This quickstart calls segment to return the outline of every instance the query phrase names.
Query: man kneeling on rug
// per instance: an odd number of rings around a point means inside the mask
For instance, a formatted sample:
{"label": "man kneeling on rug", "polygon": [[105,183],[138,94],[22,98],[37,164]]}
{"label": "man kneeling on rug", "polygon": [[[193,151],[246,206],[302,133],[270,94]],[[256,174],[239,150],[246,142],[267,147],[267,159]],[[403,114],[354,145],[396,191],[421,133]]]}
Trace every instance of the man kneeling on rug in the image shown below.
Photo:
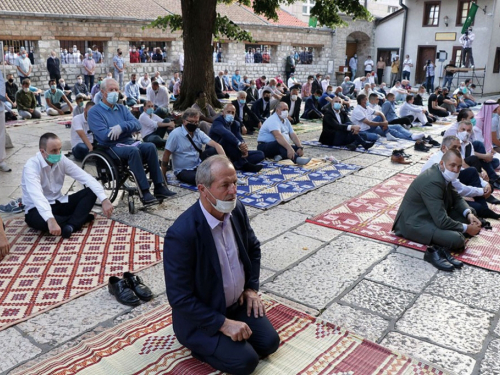
{"label": "man kneeling on rug", "polygon": [[[94,205],[97,197],[101,200],[103,212],[109,219],[113,211],[113,207],[100,184],[94,178],[68,159],[61,153],[62,143],[59,137],[52,133],[44,133],[39,140],[39,151],[34,157],[30,158],[24,167],[22,175],[22,201],[25,206],[25,220],[28,226],[38,230],[50,232],[54,236],[62,235],[63,238],[69,238],[73,232],[78,230],[87,222],[91,221],[95,218],[90,212]],[[87,187],[69,196],[61,194],[66,174]]]}
{"label": "man kneeling on rug", "polygon": [[194,357],[221,371],[233,374],[251,374],[261,358],[270,355],[278,349],[280,338],[265,315],[265,307],[258,293],[261,251],[259,242],[252,229],[245,209],[237,197],[237,176],[233,165],[227,157],[216,154],[201,163],[196,172],[196,182],[201,198],[179,217],[167,232],[164,245],[164,264],[167,295],[172,309],[173,327],[179,342],[191,350]]}
{"label": "man kneeling on rug", "polygon": [[481,224],[474,211],[456,191],[452,183],[458,178],[462,165],[462,158],[458,150],[450,149],[443,156],[439,164],[434,165],[417,176],[406,192],[397,214],[392,228],[396,235],[417,242],[429,245],[425,254],[424,259],[439,269],[452,272],[455,267],[461,267],[462,263],[453,258],[450,253],[463,251],[465,247],[465,236],[471,237],[476,235],[480,232]]}

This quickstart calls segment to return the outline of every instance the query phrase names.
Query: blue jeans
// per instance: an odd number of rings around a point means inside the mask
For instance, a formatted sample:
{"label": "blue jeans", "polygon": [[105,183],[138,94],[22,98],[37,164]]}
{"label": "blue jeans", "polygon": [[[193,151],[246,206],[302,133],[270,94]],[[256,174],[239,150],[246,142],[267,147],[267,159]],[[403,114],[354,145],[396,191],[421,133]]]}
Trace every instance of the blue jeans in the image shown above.
{"label": "blue jeans", "polygon": [[84,143],[79,143],[74,147],[72,149],[72,153],[75,159],[79,161],[83,160],[85,156],[89,153],[89,149],[88,148]]}
{"label": "blue jeans", "polygon": [[[485,170],[491,180],[495,180],[499,177],[498,176],[495,171],[496,167],[497,169],[500,164],[500,162],[497,158],[493,158],[491,162],[487,162],[483,160],[480,160],[482,168]],[[486,154],[484,143],[479,141],[473,141],[472,144],[475,152],[477,153]]]}
{"label": "blue jeans", "polygon": [[[381,136],[385,136],[388,132],[392,135],[397,138],[403,139],[412,140],[412,133],[408,131],[400,125],[389,125],[387,130],[383,130],[380,126],[372,127],[364,132],[368,134],[373,133],[377,134]],[[371,120],[375,122],[380,122],[381,118],[378,116]],[[370,137],[368,140],[371,141]]]}
{"label": "blue jeans", "polygon": [[163,184],[164,181],[160,169],[158,155],[156,147],[153,143],[149,143],[142,143],[136,147],[129,146],[123,147],[112,147],[112,150],[121,158],[127,161],[131,171],[134,173],[139,187],[142,191],[149,190],[150,186],[146,176],[143,164],[143,160],[149,167],[150,175],[155,185],[159,184]]}
{"label": "blue jeans", "polygon": [[428,93],[431,94],[434,92],[434,80],[435,76],[430,76],[426,77],[426,88]]}
{"label": "blue jeans", "polygon": [[464,99],[464,102],[470,107],[476,106],[478,104],[474,101],[469,99]]}
{"label": "blue jeans", "polygon": [[453,76],[445,76],[444,79],[443,83],[443,87],[448,87],[448,89],[451,89],[451,85],[453,80]]}
{"label": "blue jeans", "polygon": [[405,80],[410,80],[410,71],[403,71],[402,74],[402,79]]}
{"label": "blue jeans", "polygon": [[94,75],[84,75],[85,84],[90,92],[94,85]]}

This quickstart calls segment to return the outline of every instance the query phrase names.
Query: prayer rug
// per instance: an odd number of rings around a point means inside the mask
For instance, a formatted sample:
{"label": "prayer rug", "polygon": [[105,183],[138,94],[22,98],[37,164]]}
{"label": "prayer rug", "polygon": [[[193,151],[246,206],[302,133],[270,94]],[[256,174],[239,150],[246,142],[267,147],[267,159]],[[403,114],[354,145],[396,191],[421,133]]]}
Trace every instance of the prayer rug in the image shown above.
{"label": "prayer rug", "polygon": [[0,262],[0,330],[30,318],[107,284],[109,276],[120,276],[127,271],[136,272],[160,262],[162,258],[163,246],[163,239],[151,233],[98,216],[94,221],[73,234],[69,240],[45,234],[28,227],[22,219],[14,219],[6,222],[6,234],[11,246],[10,254]]}
{"label": "prayer rug", "polygon": [[[378,140],[373,147],[366,151],[363,147],[359,146],[356,150],[358,152],[384,156],[391,156],[393,151],[399,149],[405,149],[414,146],[415,141],[411,141],[402,139],[398,139],[398,141],[391,142],[387,141],[382,141]],[[324,145],[317,140],[311,140],[309,141],[302,141],[302,145],[306,145],[314,147],[319,147],[323,148],[347,150],[346,146],[332,146]]]}
{"label": "prayer rug", "polygon": [[5,123],[6,128],[15,127],[23,125],[28,121],[25,120],[12,120],[14,121],[9,121]]}
{"label": "prayer rug", "polygon": [[[238,171],[237,175],[239,180],[244,183],[237,186],[237,193],[238,197],[243,204],[256,208],[263,209],[268,209],[281,203],[286,202],[310,191],[332,182],[336,180],[360,169],[357,165],[340,163],[336,164],[318,159],[312,159],[311,162],[304,166],[298,166],[288,161],[275,162],[263,161],[264,167],[259,173],[251,173]],[[197,187],[183,183],[176,179],[173,174],[167,174],[168,184],[197,191]]]}
{"label": "prayer rug", "polygon": [[68,121],[58,121],[57,123],[61,125],[65,125],[67,128],[69,124],[69,127],[72,123],[72,121],[70,120]]}
{"label": "prayer rug", "polygon": [[[385,348],[337,326],[288,307],[264,296],[268,318],[279,334],[281,341],[280,346],[275,353],[260,361],[255,371],[256,374],[282,375],[295,374],[326,374],[347,375],[352,374],[437,375],[446,373],[432,365]],[[52,375],[80,374],[97,375],[122,374],[184,374],[197,375],[222,374],[205,363],[201,362],[191,356],[191,351],[177,342],[172,323],[171,309],[167,304],[156,308],[138,317],[134,318],[81,343],[57,356],[48,359],[22,372],[23,374]]]}
{"label": "prayer rug", "polygon": [[[416,176],[405,174],[398,174],[358,196],[351,199],[340,205],[306,221],[311,223],[352,233],[397,245],[411,248],[425,252],[428,246],[396,236],[391,230],[401,202],[409,186]],[[500,221],[488,219],[492,225],[492,230],[481,230],[480,234],[467,241],[465,250],[461,255],[455,254],[458,259],[466,263],[490,270],[500,271]]]}

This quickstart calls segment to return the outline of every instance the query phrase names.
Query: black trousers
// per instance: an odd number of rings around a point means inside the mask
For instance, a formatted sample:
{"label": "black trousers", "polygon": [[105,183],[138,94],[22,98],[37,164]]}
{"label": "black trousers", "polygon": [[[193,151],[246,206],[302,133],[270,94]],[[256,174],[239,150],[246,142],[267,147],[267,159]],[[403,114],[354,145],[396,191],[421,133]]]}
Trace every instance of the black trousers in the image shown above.
{"label": "black trousers", "polygon": [[[183,182],[191,185],[196,186],[196,174],[197,168],[196,168],[192,170],[183,170],[176,175],[177,179]],[[200,158],[202,161],[211,156],[217,154],[217,152],[215,148],[208,146],[204,149],[206,150],[201,153]]]}
{"label": "black trousers", "polygon": [[390,121],[389,120],[389,124],[394,124],[407,125],[411,125],[414,119],[414,117],[410,115],[406,116],[405,116],[394,119]]}
{"label": "black trousers", "polygon": [[[79,230],[87,221],[87,217],[94,205],[96,200],[96,196],[90,188],[86,188],[69,196],[68,202],[66,203],[57,202],[51,205],[52,212],[56,221],[61,228],[67,225],[71,225],[75,230]],[[32,228],[43,231],[48,231],[48,224],[40,215],[36,207],[29,210],[25,217],[25,222]]]}
{"label": "black trousers", "polygon": [[278,348],[280,343],[280,339],[278,334],[271,324],[266,316],[258,318],[254,317],[253,312],[249,318],[246,311],[246,304],[239,306],[236,304],[228,308],[226,318],[239,321],[246,323],[253,333],[248,340],[238,341],[234,341],[229,337],[219,333],[219,342],[213,354],[209,356],[203,356],[193,352],[193,356],[198,359],[209,364],[216,369],[225,372],[236,375],[242,375],[251,374],[258,365],[259,359],[267,356],[275,352]]}
{"label": "black trousers", "polygon": [[[459,180],[462,184],[475,187],[482,188],[479,173],[474,167],[470,167],[461,170],[459,176]],[[467,201],[470,207],[474,208],[477,212],[480,217],[483,210],[488,209],[488,205],[484,196],[477,196],[479,197],[474,197],[474,201]]]}

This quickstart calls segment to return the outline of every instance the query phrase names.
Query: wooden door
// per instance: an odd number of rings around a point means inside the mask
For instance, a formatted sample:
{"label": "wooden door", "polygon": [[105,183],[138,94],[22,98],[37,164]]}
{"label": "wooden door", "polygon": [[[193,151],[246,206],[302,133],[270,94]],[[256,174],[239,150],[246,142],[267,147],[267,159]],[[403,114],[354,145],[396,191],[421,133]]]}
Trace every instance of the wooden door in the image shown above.
{"label": "wooden door", "polygon": [[[357,43],[355,42],[347,42],[346,45],[347,64],[348,67],[349,63],[349,62],[352,56],[353,57],[357,52]],[[349,70],[350,72],[350,67]]]}
{"label": "wooden door", "polygon": [[425,74],[424,67],[426,64],[427,60],[431,60],[435,64],[436,55],[436,51],[437,47],[435,46],[418,46],[417,60],[416,67],[415,80],[415,84],[420,84],[424,82],[425,78]]}

